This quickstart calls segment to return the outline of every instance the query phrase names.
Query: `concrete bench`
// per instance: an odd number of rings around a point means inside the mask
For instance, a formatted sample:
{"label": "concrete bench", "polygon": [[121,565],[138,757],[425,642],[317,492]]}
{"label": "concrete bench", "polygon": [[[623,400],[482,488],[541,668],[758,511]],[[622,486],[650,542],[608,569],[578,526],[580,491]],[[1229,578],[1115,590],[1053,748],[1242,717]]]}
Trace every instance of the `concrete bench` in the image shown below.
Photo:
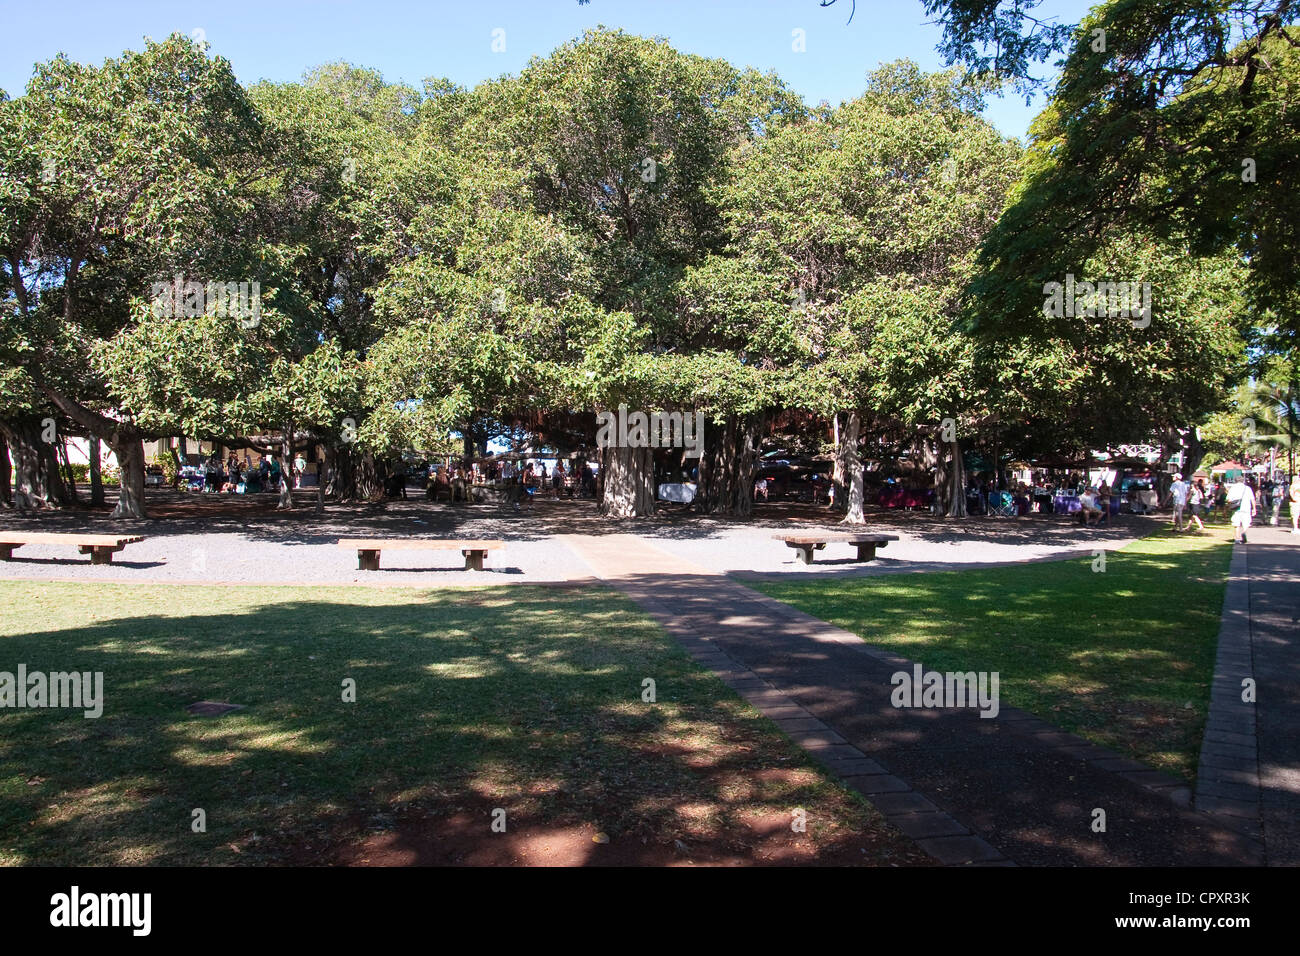
{"label": "concrete bench", "polygon": [[843,533],[823,532],[821,533],[789,534],[772,535],[774,539],[784,541],[788,547],[795,549],[799,552],[799,559],[805,564],[813,564],[813,551],[825,549],[826,544],[836,542],[857,545],[857,561],[874,560],[877,547],[885,547],[889,541],[899,540],[897,535],[874,533]]}
{"label": "concrete bench", "polygon": [[89,534],[31,532],[0,530],[0,560],[12,560],[14,550],[24,545],[42,544],[76,546],[81,554],[90,554],[92,565],[111,564],[113,554],[122,551],[126,545],[144,540],[143,536],[121,536]]}
{"label": "concrete bench", "polygon": [[504,548],[505,542],[498,540],[436,539],[403,538],[399,539],[343,539],[338,542],[338,547],[357,551],[359,570],[379,570],[380,553],[384,550],[460,550],[465,557],[465,570],[484,570],[484,561],[488,551]]}

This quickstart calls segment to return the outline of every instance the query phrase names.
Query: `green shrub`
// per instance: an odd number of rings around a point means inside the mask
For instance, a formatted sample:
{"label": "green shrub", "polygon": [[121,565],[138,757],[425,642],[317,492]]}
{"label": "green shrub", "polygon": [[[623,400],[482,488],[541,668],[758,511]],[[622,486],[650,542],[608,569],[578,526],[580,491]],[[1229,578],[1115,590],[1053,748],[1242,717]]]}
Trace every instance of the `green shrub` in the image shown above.
{"label": "green shrub", "polygon": [[147,466],[155,466],[161,469],[164,477],[164,481],[167,486],[173,486],[176,481],[178,470],[175,460],[169,455],[163,456],[156,456],[147,460]]}

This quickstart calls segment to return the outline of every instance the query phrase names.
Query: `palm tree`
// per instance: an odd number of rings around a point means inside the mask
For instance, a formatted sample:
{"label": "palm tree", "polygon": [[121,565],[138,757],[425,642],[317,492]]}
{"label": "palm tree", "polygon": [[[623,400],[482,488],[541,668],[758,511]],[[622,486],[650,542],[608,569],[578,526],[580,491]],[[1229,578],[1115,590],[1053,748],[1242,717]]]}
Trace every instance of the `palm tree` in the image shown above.
{"label": "palm tree", "polygon": [[1243,415],[1243,423],[1248,423],[1247,446],[1252,451],[1265,452],[1270,449],[1286,453],[1288,462],[1288,479],[1295,474],[1295,441],[1300,429],[1300,390],[1294,377],[1291,382],[1284,384],[1265,381],[1252,381],[1242,386],[1237,404]]}

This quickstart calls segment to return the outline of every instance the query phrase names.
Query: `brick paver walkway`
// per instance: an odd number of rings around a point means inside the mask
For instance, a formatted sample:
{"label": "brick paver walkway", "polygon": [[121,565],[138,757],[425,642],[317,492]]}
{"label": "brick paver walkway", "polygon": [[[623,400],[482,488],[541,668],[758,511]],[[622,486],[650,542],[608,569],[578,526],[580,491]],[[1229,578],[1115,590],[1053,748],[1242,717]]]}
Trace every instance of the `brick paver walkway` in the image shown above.
{"label": "brick paver walkway", "polygon": [[[1198,770],[1196,806],[1257,842],[1267,864],[1300,865],[1300,642],[1297,638],[1297,620],[1300,615],[1300,544],[1288,530],[1265,526],[1250,529],[1248,545],[1235,547],[1225,600],[1211,704]],[[1255,682],[1255,701],[1243,700],[1245,679]]]}
{"label": "brick paver walkway", "polygon": [[[700,661],[779,724],[786,733],[882,811],[887,818],[943,863],[1078,865],[1218,865],[1260,863],[1258,843],[1209,814],[1186,809],[1191,793],[1174,779],[1097,747],[1013,708],[1003,708],[996,719],[980,718],[975,710],[895,708],[890,701],[891,675],[913,663],[862,642],[858,637],[758,593],[722,575],[686,563],[633,535],[565,538],[597,575],[623,591],[654,616]],[[1106,810],[1106,832],[1092,831],[1096,808]]]}

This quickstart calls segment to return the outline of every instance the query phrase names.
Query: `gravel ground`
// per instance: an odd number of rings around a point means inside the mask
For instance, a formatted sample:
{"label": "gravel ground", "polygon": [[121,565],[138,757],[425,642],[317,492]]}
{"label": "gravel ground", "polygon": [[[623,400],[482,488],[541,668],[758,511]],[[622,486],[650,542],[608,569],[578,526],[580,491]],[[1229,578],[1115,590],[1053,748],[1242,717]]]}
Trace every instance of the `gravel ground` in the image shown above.
{"label": "gravel ground", "polygon": [[795,550],[772,538],[777,533],[796,533],[821,529],[838,533],[849,530],[833,522],[807,520],[763,521],[747,525],[717,523],[713,534],[689,536],[649,531],[646,537],[661,548],[702,566],[740,575],[815,575],[856,576],[902,571],[941,570],[1091,554],[1097,548],[1116,549],[1160,527],[1160,519],[1125,516],[1110,527],[1085,529],[1057,516],[1014,519],[971,518],[959,520],[938,520],[926,513],[892,511],[868,515],[867,530],[897,535],[899,539],[877,549],[877,559],[866,564],[856,561],[856,547],[846,543],[828,543],[824,550],[814,552],[814,565],[804,565]]}
{"label": "gravel ground", "polygon": [[[213,496],[150,491],[150,519],[138,522],[111,521],[106,513],[77,509],[30,516],[0,512],[0,528],[143,535],[146,540],[127,546],[108,566],[95,566],[69,546],[26,545],[0,566],[1,578],[226,584],[349,584],[424,587],[582,581],[595,573],[558,535],[636,533],[671,554],[705,568],[738,573],[859,575],[1042,559],[1103,547],[1116,548],[1158,526],[1160,520],[1124,516],[1111,528],[1085,530],[1063,518],[937,520],[925,513],[889,512],[868,514],[868,528],[898,535],[870,565],[855,562],[850,544],[829,544],[812,567],[795,561],[795,552],[771,537],[778,532],[837,528],[821,509],[797,505],[760,505],[752,521],[700,518],[675,507],[652,518],[619,522],[600,519],[590,501],[542,501],[518,514],[494,505],[436,505],[419,497],[373,505],[331,505],[322,516],[305,504],[290,512],[277,512],[270,496]],[[505,549],[489,553],[485,572],[465,571],[459,551],[385,551],[378,572],[359,572],[355,552],[337,547],[339,537],[414,537],[497,538],[507,541]]]}

